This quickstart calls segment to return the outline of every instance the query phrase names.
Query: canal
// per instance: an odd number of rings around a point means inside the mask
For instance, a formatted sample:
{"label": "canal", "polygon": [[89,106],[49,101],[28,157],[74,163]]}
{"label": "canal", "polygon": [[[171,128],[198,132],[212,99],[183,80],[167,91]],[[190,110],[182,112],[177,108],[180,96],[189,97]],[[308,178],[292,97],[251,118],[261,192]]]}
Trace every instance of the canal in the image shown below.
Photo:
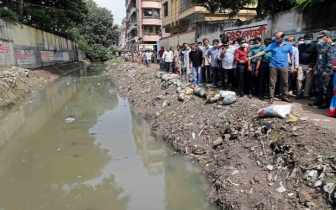
{"label": "canal", "polygon": [[[201,169],[186,156],[173,156],[169,147],[152,137],[150,127],[133,112],[126,98],[120,97],[110,77],[98,76],[90,71],[81,71],[69,76],[61,77],[25,101],[0,119],[0,210],[35,210],[39,209],[54,210],[74,209],[83,210],[121,210],[125,209],[156,210],[164,209],[175,210],[217,209],[205,201],[207,191],[209,187],[201,173]],[[93,64],[94,71],[106,69],[103,64]],[[73,122],[65,122],[72,117]]]}

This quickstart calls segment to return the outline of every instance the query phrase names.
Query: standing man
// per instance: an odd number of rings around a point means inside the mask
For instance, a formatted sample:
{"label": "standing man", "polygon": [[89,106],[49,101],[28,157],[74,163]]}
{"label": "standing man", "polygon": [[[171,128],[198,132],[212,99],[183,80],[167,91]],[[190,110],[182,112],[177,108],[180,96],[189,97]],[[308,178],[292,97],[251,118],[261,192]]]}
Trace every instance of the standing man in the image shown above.
{"label": "standing man", "polygon": [[333,94],[332,86],[333,76],[334,73],[332,67],[332,63],[336,58],[336,45],[331,39],[331,35],[329,31],[323,30],[318,34],[319,43],[323,46],[318,50],[317,63],[314,75],[315,77],[315,87],[317,98],[313,103],[309,103],[310,106],[318,106],[319,109],[324,109],[329,108],[330,101]]}
{"label": "standing man", "polygon": [[164,70],[164,64],[162,59],[164,52],[164,48],[162,45],[161,48],[158,53],[159,53],[159,60],[160,66],[160,70]]}
{"label": "standing man", "polygon": [[293,103],[288,98],[288,60],[288,54],[289,52],[292,65],[291,67],[291,71],[295,72],[294,60],[292,44],[284,41],[285,34],[282,32],[278,32],[275,37],[275,42],[271,44],[265,49],[259,53],[253,56],[248,58],[249,61],[256,57],[259,57],[265,54],[265,53],[272,52],[272,55],[270,63],[270,82],[269,93],[270,95],[269,104],[273,104],[274,98],[275,85],[277,79],[277,75],[280,74],[280,81],[282,84],[283,91],[283,96],[282,100],[289,103]]}
{"label": "standing man", "polygon": [[181,70],[183,75],[183,71],[185,74],[188,82],[190,81],[191,67],[189,67],[189,54],[191,51],[191,50],[188,44],[184,42],[183,47],[185,49],[181,50],[180,56],[181,62]]}
{"label": "standing man", "polygon": [[147,67],[150,67],[151,65],[152,57],[153,55],[149,49],[146,54],[145,55],[145,56],[147,60]]}
{"label": "standing man", "polygon": [[174,53],[175,55],[174,50],[174,49],[172,46],[171,51],[173,54],[172,67],[172,72],[175,73],[176,73],[175,70],[175,60]]}
{"label": "standing man", "polygon": [[247,69],[247,59],[250,48],[245,39],[243,38],[239,38],[237,39],[240,46],[236,51],[235,54],[235,59],[237,63],[236,73],[236,77],[237,77],[239,93],[240,97],[243,97],[244,95],[244,76],[245,72]]}
{"label": "standing man", "polygon": [[[207,56],[206,58],[208,52],[211,47],[209,44],[209,40],[205,38],[203,40],[203,46],[204,44],[202,51],[203,61],[202,65],[204,73],[202,73],[202,78],[203,82],[208,83],[212,82],[211,81],[211,67],[207,58]],[[204,79],[203,77],[204,75]]]}
{"label": "standing man", "polygon": [[[213,46],[207,51],[206,58],[208,62],[211,67],[212,72],[213,88],[218,88],[218,73],[217,62],[219,50],[217,49],[219,44],[219,40],[218,39],[214,39],[213,42]],[[211,56],[211,61],[210,59]]]}
{"label": "standing man", "polygon": [[[248,66],[246,74],[246,79],[245,81],[248,85],[248,98],[252,100],[252,96],[253,88],[255,85],[258,73],[257,75],[256,72],[256,68],[258,60],[261,57],[257,57],[248,61]],[[256,37],[254,40],[254,44],[252,48],[250,49],[248,53],[248,57],[254,56],[255,55],[262,51],[263,44],[262,46],[261,41],[262,41],[260,37]]]}
{"label": "standing man", "polygon": [[[314,78],[314,71],[313,69],[316,64],[317,57],[318,51],[318,46],[316,43],[312,43],[313,38],[313,34],[309,33],[308,33],[304,35],[304,44],[300,44],[298,47],[299,53],[299,65],[297,83],[297,94],[296,99],[300,99],[303,97],[309,100],[310,98],[310,92],[313,84]],[[303,82],[305,79],[305,83],[304,92],[303,91]]]}
{"label": "standing man", "polygon": [[[290,56],[288,53],[288,66],[289,64],[288,73],[288,92],[289,92],[291,85],[291,83],[293,76],[297,71],[299,67],[299,52],[297,48],[295,46],[295,38],[294,36],[290,36],[289,38],[288,36],[288,42],[292,44],[293,52],[294,57],[295,71],[292,71],[292,70],[290,66],[292,66],[291,59],[290,60]],[[282,97],[282,86],[280,82],[280,89],[279,87],[280,93],[279,95],[281,99]]]}
{"label": "standing man", "polygon": [[196,44],[190,44],[191,48],[191,52],[189,54],[189,68],[191,68],[191,63],[192,65],[192,69],[194,81],[194,85],[198,86],[201,85],[202,79],[202,71],[201,73],[202,67],[202,61],[203,57],[202,54],[202,50],[198,49],[195,45]]}
{"label": "standing man", "polygon": [[166,72],[172,73],[172,64],[174,55],[172,51],[170,50],[170,46],[169,48],[167,45],[166,50],[163,54],[162,58],[164,63],[165,63],[165,66]]}
{"label": "standing man", "polygon": [[181,48],[180,50],[180,45],[177,45],[177,49],[174,53],[174,59],[175,67],[174,71],[176,72],[180,72],[181,74],[180,69],[180,64],[179,60],[180,62],[179,56],[180,52]]}
{"label": "standing man", "polygon": [[234,72],[237,66],[237,63],[235,59],[235,52],[237,48],[235,46],[231,45],[230,44],[228,37],[225,37],[223,40],[223,46],[219,54],[218,55],[218,60],[221,60],[222,62],[222,66],[221,75],[223,88],[224,90],[228,90],[230,87],[230,78],[233,83],[232,79],[233,80],[234,79],[233,74],[234,76]]}
{"label": "standing man", "polygon": [[[256,74],[259,75],[259,99],[262,101],[264,101],[265,91],[265,89],[269,87],[269,66],[272,55],[272,54],[270,51],[269,53],[265,53],[261,58],[259,58],[256,69]],[[262,51],[268,47],[271,43],[273,43],[272,39],[268,38],[267,37],[264,41],[264,44],[260,51]]]}

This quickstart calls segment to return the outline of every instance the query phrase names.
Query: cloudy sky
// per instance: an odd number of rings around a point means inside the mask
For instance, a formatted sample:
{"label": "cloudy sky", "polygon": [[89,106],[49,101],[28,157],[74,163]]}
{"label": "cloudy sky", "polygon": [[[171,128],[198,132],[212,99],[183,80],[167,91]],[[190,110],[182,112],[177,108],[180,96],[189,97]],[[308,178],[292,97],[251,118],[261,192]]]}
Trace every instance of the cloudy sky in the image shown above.
{"label": "cloudy sky", "polygon": [[125,0],[93,0],[101,7],[105,7],[110,10],[111,10],[113,15],[114,15],[114,23],[121,25],[122,17],[123,19],[126,15],[125,2]]}

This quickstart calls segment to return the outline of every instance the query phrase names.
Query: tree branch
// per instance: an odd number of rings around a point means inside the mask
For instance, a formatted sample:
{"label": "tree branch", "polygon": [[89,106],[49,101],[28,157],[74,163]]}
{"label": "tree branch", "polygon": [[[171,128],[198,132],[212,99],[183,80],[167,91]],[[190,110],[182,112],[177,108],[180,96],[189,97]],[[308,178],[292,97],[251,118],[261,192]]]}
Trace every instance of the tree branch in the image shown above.
{"label": "tree branch", "polygon": [[257,8],[252,8],[246,7],[242,7],[241,10],[257,10]]}

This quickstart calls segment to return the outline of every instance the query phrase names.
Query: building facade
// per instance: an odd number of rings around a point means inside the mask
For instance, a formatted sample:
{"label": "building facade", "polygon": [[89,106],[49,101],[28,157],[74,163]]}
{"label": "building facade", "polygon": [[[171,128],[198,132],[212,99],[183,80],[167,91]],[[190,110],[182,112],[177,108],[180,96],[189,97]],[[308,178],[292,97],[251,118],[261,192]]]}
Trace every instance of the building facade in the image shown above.
{"label": "building facade", "polygon": [[127,49],[130,50],[152,49],[156,50],[156,46],[157,42],[161,39],[161,26],[162,22],[161,17],[161,2],[157,0],[125,0],[126,14],[126,35],[125,40]]}
{"label": "building facade", "polygon": [[[217,13],[211,14],[207,9],[202,6],[198,5],[193,5],[191,0],[161,0],[162,14],[162,31],[169,33],[171,35],[164,37],[160,40],[161,46],[172,46],[181,45],[186,42],[187,43],[195,42],[197,39],[197,35],[195,31],[196,23],[200,22],[209,21],[215,21],[220,20],[229,19],[228,12],[221,13]],[[256,16],[256,12],[249,10],[241,10],[235,18],[244,21],[252,19]]]}

